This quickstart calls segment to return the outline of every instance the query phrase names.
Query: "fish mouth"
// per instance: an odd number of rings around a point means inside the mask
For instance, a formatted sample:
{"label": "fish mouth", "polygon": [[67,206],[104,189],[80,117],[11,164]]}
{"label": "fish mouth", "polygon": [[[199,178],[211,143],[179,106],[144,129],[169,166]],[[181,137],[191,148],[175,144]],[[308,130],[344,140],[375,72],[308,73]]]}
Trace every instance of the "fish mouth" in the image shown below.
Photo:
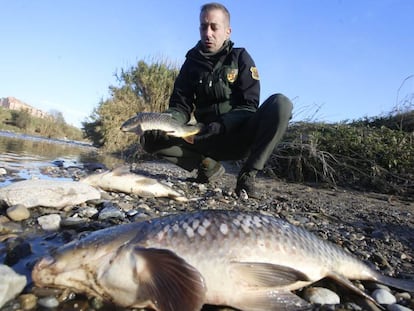
{"label": "fish mouth", "polygon": [[50,256],[46,256],[48,257],[44,257],[37,262],[34,267],[32,273],[32,278],[34,282],[37,286],[40,286],[50,284],[54,284],[55,277],[56,273],[55,269],[53,267],[55,263],[56,262],[54,258]]}
{"label": "fish mouth", "polygon": [[132,132],[140,136],[143,134],[143,131],[140,125],[122,125],[120,128],[121,131],[124,132]]}
{"label": "fish mouth", "polygon": [[32,280],[37,287],[44,288],[50,287],[64,289],[68,288],[77,293],[84,292],[93,296],[98,296],[106,297],[105,294],[94,281],[94,277],[81,267],[73,269],[66,269],[65,265],[61,265],[58,259],[48,256],[39,260],[35,265],[32,272]]}

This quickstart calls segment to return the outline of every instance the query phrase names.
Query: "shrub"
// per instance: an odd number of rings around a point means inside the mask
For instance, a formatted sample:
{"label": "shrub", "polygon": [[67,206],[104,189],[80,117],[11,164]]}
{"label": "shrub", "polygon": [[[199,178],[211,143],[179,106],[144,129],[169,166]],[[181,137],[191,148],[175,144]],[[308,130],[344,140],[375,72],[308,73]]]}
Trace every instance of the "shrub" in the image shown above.
{"label": "shrub", "polygon": [[31,122],[31,117],[30,113],[26,110],[21,110],[23,111],[13,111],[12,114],[12,119],[17,127],[21,129],[26,129],[30,126]]}
{"label": "shrub", "polygon": [[119,130],[122,123],[139,112],[146,111],[153,111],[157,112],[164,111],[168,105],[168,100],[173,88],[174,81],[178,73],[178,69],[166,61],[158,61],[148,64],[143,61],[139,61],[136,67],[132,67],[127,70],[121,70],[121,72],[117,77],[120,84],[119,87],[111,86],[109,87],[111,95],[109,99],[102,100],[95,109],[89,120],[82,123],[83,129],[87,138],[93,141],[94,145],[102,147],[107,151],[118,152],[122,151],[132,144],[136,143],[137,139],[137,135],[123,133]]}
{"label": "shrub", "polygon": [[289,129],[285,140],[274,152],[268,164],[267,169],[280,176],[293,181],[325,182],[331,185],[349,186],[360,189],[366,189],[388,193],[394,193],[407,194],[414,193],[414,186],[411,181],[414,177],[414,133],[391,129],[385,126],[377,127],[378,120],[373,120],[373,124],[358,121],[350,124],[301,123],[293,124]]}

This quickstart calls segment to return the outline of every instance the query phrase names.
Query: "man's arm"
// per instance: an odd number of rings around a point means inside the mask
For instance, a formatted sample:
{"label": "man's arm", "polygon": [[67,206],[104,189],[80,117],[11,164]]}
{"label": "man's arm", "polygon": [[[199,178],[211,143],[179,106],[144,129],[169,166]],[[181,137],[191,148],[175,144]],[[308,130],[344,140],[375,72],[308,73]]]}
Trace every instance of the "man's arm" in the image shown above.
{"label": "man's arm", "polygon": [[231,111],[225,114],[221,118],[225,128],[226,132],[232,131],[233,129],[237,128],[241,121],[242,121],[256,111],[259,105],[260,97],[260,84],[258,72],[254,62],[252,58],[247,51],[243,49],[240,54],[238,60],[238,65],[239,71],[237,80],[233,88],[231,104],[233,108]]}
{"label": "man's arm", "polygon": [[183,124],[187,123],[190,119],[190,117],[193,107],[194,91],[192,88],[192,84],[190,81],[187,68],[188,68],[188,61],[186,60],[181,68],[179,73],[174,83],[173,91],[170,97],[169,103],[169,107],[165,113],[171,113],[176,120]]}

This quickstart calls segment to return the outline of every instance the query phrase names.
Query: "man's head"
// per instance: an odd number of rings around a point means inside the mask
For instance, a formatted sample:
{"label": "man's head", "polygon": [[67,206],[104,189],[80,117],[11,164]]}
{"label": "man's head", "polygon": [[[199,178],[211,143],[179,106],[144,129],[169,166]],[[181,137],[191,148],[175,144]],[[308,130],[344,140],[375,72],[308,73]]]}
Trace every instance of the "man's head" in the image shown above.
{"label": "man's head", "polygon": [[222,5],[218,3],[209,3],[201,6],[200,17],[200,36],[202,45],[205,52],[217,52],[223,45],[226,40],[230,38],[231,31],[230,24],[230,15],[227,9]]}

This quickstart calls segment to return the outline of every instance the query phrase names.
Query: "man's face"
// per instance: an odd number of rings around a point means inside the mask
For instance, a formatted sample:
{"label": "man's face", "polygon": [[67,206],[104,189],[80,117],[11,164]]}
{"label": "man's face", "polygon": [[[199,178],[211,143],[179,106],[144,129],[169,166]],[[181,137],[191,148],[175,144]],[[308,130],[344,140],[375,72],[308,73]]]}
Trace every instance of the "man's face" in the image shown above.
{"label": "man's face", "polygon": [[225,40],[229,39],[231,31],[231,29],[225,15],[221,10],[217,9],[213,9],[200,15],[200,36],[203,47],[205,52],[217,52],[222,46]]}

